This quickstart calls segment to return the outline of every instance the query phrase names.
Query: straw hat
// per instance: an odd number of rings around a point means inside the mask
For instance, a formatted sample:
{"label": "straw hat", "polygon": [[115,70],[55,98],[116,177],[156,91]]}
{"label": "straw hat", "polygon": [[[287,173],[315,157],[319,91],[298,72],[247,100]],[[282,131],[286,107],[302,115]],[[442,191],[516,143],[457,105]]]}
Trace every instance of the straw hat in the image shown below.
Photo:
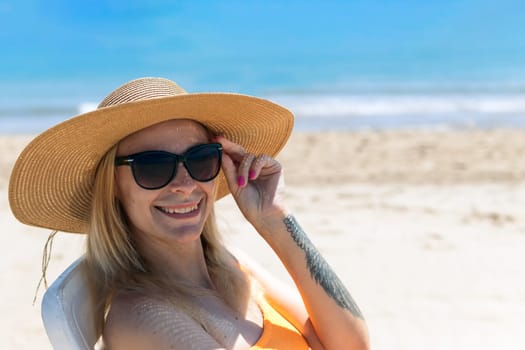
{"label": "straw hat", "polygon": [[[159,78],[141,78],[122,85],[106,97],[94,111],[78,115],[51,128],[36,137],[21,153],[12,171],[9,187],[9,200],[12,211],[16,218],[25,224],[67,232],[86,233],[96,167],[105,153],[121,139],[137,131],[157,123],[172,119],[191,119],[206,125],[213,133],[221,134],[244,147],[248,152],[275,156],[285,144],[293,128],[293,116],[290,111],[270,101],[245,95],[224,93],[188,93],[170,80]],[[217,199],[226,195],[229,191],[222,171],[218,178],[219,184]]]}

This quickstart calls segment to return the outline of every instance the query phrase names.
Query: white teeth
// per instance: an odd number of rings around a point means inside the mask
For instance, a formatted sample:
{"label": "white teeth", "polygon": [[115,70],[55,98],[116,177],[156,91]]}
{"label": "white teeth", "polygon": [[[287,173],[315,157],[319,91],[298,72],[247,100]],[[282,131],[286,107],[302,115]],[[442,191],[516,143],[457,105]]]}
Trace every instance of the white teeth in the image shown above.
{"label": "white teeth", "polygon": [[197,203],[196,205],[192,206],[193,207],[179,208],[171,208],[159,207],[159,209],[166,213],[171,214],[185,214],[193,211],[197,209],[198,207]]}

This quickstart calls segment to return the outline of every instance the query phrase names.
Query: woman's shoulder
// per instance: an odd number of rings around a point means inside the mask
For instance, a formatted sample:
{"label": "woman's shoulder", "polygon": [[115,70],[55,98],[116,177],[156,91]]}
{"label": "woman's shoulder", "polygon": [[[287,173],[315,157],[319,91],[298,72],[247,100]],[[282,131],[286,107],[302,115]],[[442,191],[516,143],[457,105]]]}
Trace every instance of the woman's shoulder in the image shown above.
{"label": "woman's shoulder", "polygon": [[171,347],[175,349],[188,349],[196,344],[189,342],[192,337],[202,343],[205,349],[208,345],[217,345],[214,341],[202,328],[198,323],[183,310],[166,300],[156,297],[149,296],[139,292],[129,291],[123,291],[116,294],[111,304],[106,320],[103,333],[104,342],[110,349],[142,349]]}

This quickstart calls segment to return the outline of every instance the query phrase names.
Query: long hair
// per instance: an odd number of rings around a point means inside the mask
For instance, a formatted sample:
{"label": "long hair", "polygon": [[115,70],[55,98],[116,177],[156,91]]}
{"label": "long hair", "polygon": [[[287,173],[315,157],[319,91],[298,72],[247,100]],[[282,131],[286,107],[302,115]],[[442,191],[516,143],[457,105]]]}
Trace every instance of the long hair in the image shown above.
{"label": "long hair", "polygon": [[[115,293],[123,289],[138,291],[149,297],[161,295],[183,310],[187,312],[201,324],[205,324],[205,310],[192,311],[195,307],[188,298],[199,291],[155,273],[148,265],[147,261],[143,259],[132,238],[124,211],[116,195],[115,169],[114,162],[117,151],[117,144],[107,152],[98,165],[95,177],[89,228],[87,237],[86,266],[92,291],[97,302],[95,313],[97,334],[102,334],[105,318]],[[208,270],[217,292],[231,308],[243,314],[246,310],[251,294],[249,278],[243,273],[235,259],[224,246],[217,228],[213,207],[205,222],[201,238],[201,242]]]}

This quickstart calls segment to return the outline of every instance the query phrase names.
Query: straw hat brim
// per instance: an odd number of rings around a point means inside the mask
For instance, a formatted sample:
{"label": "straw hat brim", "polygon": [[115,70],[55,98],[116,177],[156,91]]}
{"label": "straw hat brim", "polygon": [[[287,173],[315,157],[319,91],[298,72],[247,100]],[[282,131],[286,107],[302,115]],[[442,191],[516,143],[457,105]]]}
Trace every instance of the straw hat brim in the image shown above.
{"label": "straw hat brim", "polygon": [[[65,232],[86,233],[96,168],[103,155],[121,139],[143,128],[171,119],[191,119],[206,125],[214,134],[221,134],[244,147],[248,153],[267,154],[273,157],[283,148],[293,129],[293,115],[289,110],[270,101],[246,95],[223,93],[193,93],[131,102],[102,108],[69,119],[40,134],[22,151],[13,169],[9,186],[9,200],[12,211],[17,219],[26,224]],[[218,200],[230,192],[222,171],[218,178]]]}

